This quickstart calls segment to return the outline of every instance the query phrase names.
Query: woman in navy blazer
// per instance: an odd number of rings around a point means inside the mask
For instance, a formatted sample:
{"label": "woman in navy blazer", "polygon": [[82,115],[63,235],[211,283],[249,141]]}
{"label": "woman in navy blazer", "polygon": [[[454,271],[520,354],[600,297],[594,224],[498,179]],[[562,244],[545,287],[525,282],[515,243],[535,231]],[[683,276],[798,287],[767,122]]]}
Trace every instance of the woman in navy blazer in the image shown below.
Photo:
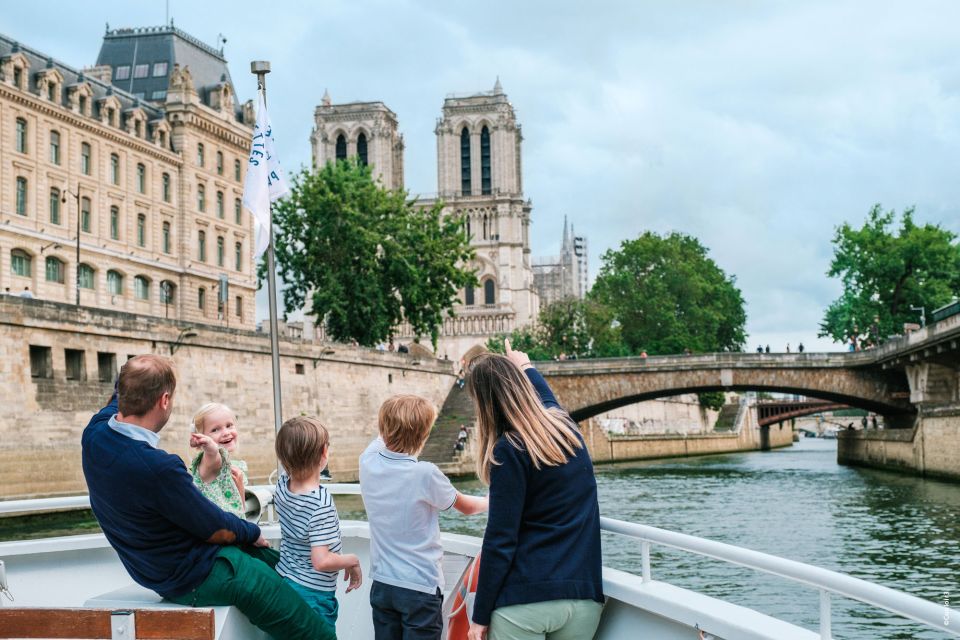
{"label": "woman in navy blazer", "polygon": [[592,638],[598,626],[603,604],[599,514],[596,483],[589,454],[576,424],[560,406],[548,385],[523,352],[513,351],[506,341],[507,357],[490,353],[476,357],[469,365],[467,384],[478,410],[478,475],[490,488],[489,516],[482,547],[480,571],[469,640],[494,640],[522,639],[581,640]]}

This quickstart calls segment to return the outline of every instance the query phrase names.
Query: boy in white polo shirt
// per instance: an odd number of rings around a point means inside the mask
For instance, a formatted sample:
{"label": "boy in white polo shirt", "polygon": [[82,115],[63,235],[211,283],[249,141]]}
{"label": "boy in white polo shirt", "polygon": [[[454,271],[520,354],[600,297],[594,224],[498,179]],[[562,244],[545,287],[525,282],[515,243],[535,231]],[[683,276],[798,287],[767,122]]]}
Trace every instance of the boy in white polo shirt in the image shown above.
{"label": "boy in white polo shirt", "polygon": [[445,475],[432,463],[417,460],[437,416],[435,408],[426,399],[412,395],[397,395],[385,401],[379,411],[379,437],[370,444],[360,457],[360,485],[370,527],[371,576],[373,580],[370,596],[376,640],[439,640],[442,630],[442,603],[443,577],[441,566],[443,552],[440,540],[438,512],[452,507],[467,515],[487,511],[488,498],[464,495],[456,490]]}

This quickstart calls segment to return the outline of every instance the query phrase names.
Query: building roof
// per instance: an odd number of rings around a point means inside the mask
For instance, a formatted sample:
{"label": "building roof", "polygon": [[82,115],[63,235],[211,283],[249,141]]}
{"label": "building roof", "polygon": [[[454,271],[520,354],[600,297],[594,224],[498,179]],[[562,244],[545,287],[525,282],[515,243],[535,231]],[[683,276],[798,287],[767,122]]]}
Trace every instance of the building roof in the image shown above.
{"label": "building roof", "polygon": [[[174,64],[189,68],[195,88],[204,104],[209,104],[208,94],[211,89],[223,83],[229,84],[232,94],[236,94],[222,49],[217,49],[171,25],[166,26],[111,29],[107,28],[96,64],[110,66],[114,85],[145,100],[162,102],[165,98]],[[136,74],[137,65],[148,65],[146,74]],[[120,67],[126,67],[126,71],[117,74]]]}
{"label": "building roof", "polygon": [[[37,72],[47,68],[56,68],[63,77],[63,86],[67,87],[81,83],[86,83],[92,88],[94,116],[98,117],[96,110],[101,98],[111,95],[115,96],[120,102],[123,110],[138,106],[143,109],[150,120],[161,118],[164,113],[163,109],[153,105],[141,103],[137,97],[100,80],[92,75],[87,75],[83,71],[64,64],[43,53],[26,46],[7,36],[0,34],[0,59],[19,53],[23,54],[28,60],[30,67],[28,78],[27,90],[33,93],[37,93]],[[61,93],[61,106],[67,106],[67,91]]]}

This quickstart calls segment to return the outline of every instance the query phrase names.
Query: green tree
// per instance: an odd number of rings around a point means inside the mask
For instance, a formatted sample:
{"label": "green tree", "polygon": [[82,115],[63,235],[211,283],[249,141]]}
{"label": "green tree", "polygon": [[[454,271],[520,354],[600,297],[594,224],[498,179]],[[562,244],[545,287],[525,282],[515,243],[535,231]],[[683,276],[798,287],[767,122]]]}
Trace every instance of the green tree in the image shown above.
{"label": "green tree", "polygon": [[636,239],[624,241],[618,250],[609,250],[604,254],[601,268],[590,297],[613,311],[613,318],[619,323],[623,342],[630,353],[638,354],[644,350],[650,355],[678,354],[688,349],[694,352],[740,350],[744,346],[746,317],[742,295],[735,283],[735,277],[726,275],[707,254],[707,249],[695,238],[676,232],[663,236],[648,231]]}
{"label": "green tree", "polygon": [[510,337],[513,348],[527,352],[533,360],[548,360],[562,355],[581,357],[604,357],[629,355],[620,338],[619,329],[613,321],[612,311],[595,301],[565,298],[543,306],[534,325],[515,330],[508,336],[496,336],[488,340],[487,348],[498,353],[503,353],[503,338]]}
{"label": "green tree", "polygon": [[836,342],[863,341],[879,341],[881,337],[901,332],[903,323],[919,321],[918,313],[909,307],[924,307],[928,312],[949,302],[960,290],[960,247],[955,234],[936,225],[917,226],[913,220],[914,208],[906,209],[900,217],[899,229],[894,229],[897,217],[893,209],[885,213],[878,203],[871,209],[863,226],[857,229],[846,223],[837,228],[834,238],[834,256],[827,275],[841,279],[844,291],[826,310],[819,335],[832,337]]}
{"label": "green tree", "polygon": [[475,275],[463,267],[473,256],[459,216],[443,214],[441,202],[430,208],[416,207],[404,190],[385,190],[373,180],[370,168],[355,162],[339,161],[315,171],[303,170],[293,178],[291,194],[274,205],[276,257],[279,273],[285,284],[283,296],[286,309],[300,308],[309,299],[313,313],[335,340],[354,340],[369,347],[390,337],[395,327],[405,320],[411,324],[415,335],[429,335],[435,347],[440,326],[446,314],[451,313],[459,289],[476,282]]}

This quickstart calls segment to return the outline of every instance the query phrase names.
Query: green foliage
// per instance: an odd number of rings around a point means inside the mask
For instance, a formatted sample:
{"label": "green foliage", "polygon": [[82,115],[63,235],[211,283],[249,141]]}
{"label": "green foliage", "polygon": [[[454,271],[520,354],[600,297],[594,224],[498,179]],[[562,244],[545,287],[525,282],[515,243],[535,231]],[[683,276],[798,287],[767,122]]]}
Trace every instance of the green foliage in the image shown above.
{"label": "green foliage", "polygon": [[[548,360],[563,356],[590,357],[609,357],[629,355],[619,336],[619,328],[614,326],[612,311],[595,301],[566,298],[544,306],[540,310],[537,322],[531,327],[526,327],[513,331],[509,337],[514,348],[528,353],[533,360]],[[488,340],[487,348],[494,352],[503,353],[503,336],[496,336]]]}
{"label": "green foliage", "polygon": [[403,320],[409,322],[416,335],[429,335],[435,347],[441,321],[451,310],[459,290],[477,281],[473,274],[460,266],[474,257],[459,217],[443,214],[440,202],[428,209],[416,208],[404,190],[385,190],[372,179],[370,168],[355,162],[340,161],[314,171],[304,170],[294,177],[290,195],[274,205],[276,257],[279,273],[286,285],[282,295],[287,309],[299,309],[308,298],[314,315],[334,339],[370,346],[387,339]]}
{"label": "green foliage", "polygon": [[722,409],[725,404],[725,394],[721,391],[714,392],[703,392],[698,394],[699,403],[701,407],[718,411]]}
{"label": "green foliage", "polygon": [[623,344],[633,355],[645,351],[650,355],[678,354],[687,349],[694,352],[740,350],[744,346],[746,317],[743,298],[733,276],[728,276],[708,257],[706,248],[695,238],[678,233],[662,236],[647,231],[637,239],[624,241],[618,250],[606,251],[600,272],[591,292],[591,299],[612,311],[613,318],[619,322]]}
{"label": "green foliage", "polygon": [[910,310],[910,306],[926,308],[928,314],[933,309],[948,303],[960,289],[960,247],[955,234],[936,225],[917,226],[913,220],[914,208],[903,211],[899,228],[894,232],[896,217],[894,210],[883,212],[879,203],[871,209],[863,226],[857,230],[846,223],[837,228],[834,240],[834,256],[827,275],[841,278],[844,293],[826,309],[820,335],[845,343],[851,340],[880,342],[883,336],[900,333],[905,322],[919,322],[919,313]]}

